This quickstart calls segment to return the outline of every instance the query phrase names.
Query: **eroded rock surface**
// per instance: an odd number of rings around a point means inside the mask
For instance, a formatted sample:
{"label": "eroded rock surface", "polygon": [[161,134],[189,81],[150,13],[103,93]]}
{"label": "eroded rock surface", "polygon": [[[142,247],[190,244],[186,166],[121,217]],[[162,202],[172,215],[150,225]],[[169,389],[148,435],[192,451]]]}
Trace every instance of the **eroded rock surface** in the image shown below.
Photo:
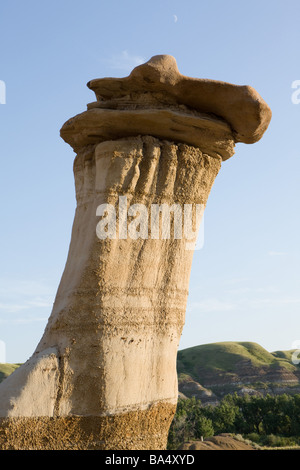
{"label": "eroded rock surface", "polygon": [[[72,146],[76,154],[74,170],[77,205],[68,257],[51,314],[43,336],[31,358],[0,385],[0,448],[37,449],[165,449],[168,432],[176,407],[178,392],[176,366],[176,356],[184,321],[196,228],[194,217],[189,232],[185,231],[185,208],[205,207],[211,189],[223,161],[233,155],[235,143],[241,139],[245,142],[256,141],[266,129],[270,116],[269,108],[253,89],[205,80],[190,79],[179,74],[175,60],[169,56],[158,56],[136,69],[126,79],[103,79],[90,81],[88,86],[96,92],[97,101],[88,105],[88,110],[69,120],[61,129],[61,137]],[[171,208],[169,234],[154,224],[154,209]],[[111,210],[115,215],[114,224],[107,224],[105,236],[102,229]]]}

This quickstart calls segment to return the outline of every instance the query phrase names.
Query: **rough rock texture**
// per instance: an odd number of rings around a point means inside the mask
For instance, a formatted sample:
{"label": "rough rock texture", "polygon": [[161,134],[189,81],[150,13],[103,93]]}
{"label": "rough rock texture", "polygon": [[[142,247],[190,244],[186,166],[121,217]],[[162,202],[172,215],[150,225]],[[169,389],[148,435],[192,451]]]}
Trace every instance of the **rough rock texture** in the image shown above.
{"label": "rough rock texture", "polygon": [[135,68],[128,78],[108,78],[92,80],[88,84],[89,88],[93,90],[99,100],[105,99],[120,98],[125,99],[130,94],[160,94],[158,99],[161,104],[168,103],[174,103],[183,105],[193,110],[222,118],[231,127],[236,142],[253,143],[259,140],[267,128],[271,118],[271,110],[258,93],[251,86],[240,86],[219,81],[186,77],[179,73],[175,59],[171,56],[160,55],[154,57],[146,63]]}
{"label": "rough rock texture", "polygon": [[33,417],[0,418],[0,450],[41,450],[161,450],[165,449],[169,428],[174,414],[174,407],[169,404],[159,404],[151,406],[146,410],[133,411],[117,415],[49,417],[45,416]]}
{"label": "rough rock texture", "polygon": [[[176,406],[178,392],[176,366],[177,350],[183,326],[195,237],[178,236],[175,213],[170,219],[170,237],[163,230],[152,232],[152,209],[155,205],[184,208],[186,204],[204,206],[222,161],[233,155],[235,142],[245,133],[239,126],[234,130],[234,110],[236,106],[236,122],[240,123],[241,104],[250,127],[253,141],[264,131],[269,109],[255,92],[216,82],[213,86],[213,99],[205,88],[201,91],[198,80],[188,79],[187,89],[172,57],[158,56],[134,70],[129,78],[97,80],[89,83],[90,88],[95,90],[98,100],[89,106],[87,111],[69,120],[61,129],[61,137],[72,146],[77,155],[74,162],[74,170],[77,205],[67,263],[58,290],[52,312],[43,336],[31,358],[0,385],[0,448],[29,449],[91,449],[163,449],[166,445],[168,431]],[[114,230],[103,237],[103,221],[111,209],[116,215]],[[223,97],[223,113],[214,105],[210,109],[205,100],[217,101],[215,95],[219,91]],[[140,219],[144,209],[148,215],[146,230]],[[204,81],[202,85],[208,86],[212,82]],[[183,229],[185,218],[179,221]],[[251,140],[248,134],[243,140]]]}
{"label": "rough rock texture", "polygon": [[204,387],[199,383],[191,378],[190,376],[186,375],[184,378],[179,376],[178,383],[179,394],[179,398],[185,399],[194,397],[201,401],[202,406],[213,405],[211,406],[218,405],[219,401],[216,395],[210,390]]}

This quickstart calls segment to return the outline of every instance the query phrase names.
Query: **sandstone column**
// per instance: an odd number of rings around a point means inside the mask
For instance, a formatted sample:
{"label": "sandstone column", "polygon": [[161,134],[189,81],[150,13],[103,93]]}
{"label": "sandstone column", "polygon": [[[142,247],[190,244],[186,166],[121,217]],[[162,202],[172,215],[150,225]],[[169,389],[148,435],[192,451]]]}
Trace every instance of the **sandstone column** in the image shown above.
{"label": "sandstone column", "polygon": [[[179,73],[174,58],[170,56],[155,56],[148,62],[134,69],[128,77],[99,79],[90,81],[87,86],[95,92],[97,100],[89,105],[87,110],[66,122],[61,130],[61,136],[75,151],[74,171],[77,205],[68,257],[51,314],[43,336],[31,358],[0,385],[0,449],[164,449],[177,401],[176,355],[184,321],[193,251],[190,238],[184,229],[187,222],[185,208],[204,207],[222,162],[233,155],[236,142],[253,143],[260,139],[268,126],[271,116],[268,106],[251,87],[185,77]],[[159,213],[162,222],[170,219],[169,233],[156,217]],[[170,218],[163,219],[164,209],[170,210]]]}

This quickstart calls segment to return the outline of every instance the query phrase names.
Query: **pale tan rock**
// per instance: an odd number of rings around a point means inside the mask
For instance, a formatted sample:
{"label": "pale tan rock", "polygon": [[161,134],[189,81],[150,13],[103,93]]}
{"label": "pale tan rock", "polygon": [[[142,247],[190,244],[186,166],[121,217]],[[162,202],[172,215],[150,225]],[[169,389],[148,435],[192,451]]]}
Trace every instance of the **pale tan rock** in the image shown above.
{"label": "pale tan rock", "polygon": [[98,102],[89,106],[90,110],[73,118],[64,125],[61,131],[61,135],[77,152],[84,146],[118,138],[143,135],[148,135],[150,128],[153,136],[171,141],[186,143],[200,148],[203,152],[215,157],[220,157],[225,161],[234,154],[234,148],[235,144],[230,126],[222,120],[200,113],[195,114],[181,109],[103,109],[98,107]]}
{"label": "pale tan rock", "polygon": [[179,73],[175,59],[170,56],[160,55],[151,58],[148,62],[135,68],[127,78],[111,78],[95,79],[88,82],[88,87],[94,91],[98,99],[123,98],[132,93],[137,94],[151,93],[160,94],[162,101],[185,105],[193,110],[214,115],[224,119],[231,127],[236,142],[253,143],[260,139],[270,123],[271,111],[269,107],[257,92],[250,86],[240,86],[220,81],[204,79],[198,79],[187,77]]}
{"label": "pale tan rock", "polygon": [[[232,130],[233,121],[228,122],[233,112],[225,109],[242,101],[245,94],[233,86],[219,86],[226,97],[221,115],[215,116],[215,99],[211,109],[189,109],[187,89],[178,97],[183,78],[178,74],[174,59],[168,56],[159,56],[134,70],[129,79],[112,79],[91,83],[90,87],[105,96],[105,100],[90,104],[87,111],[69,120],[61,129],[61,137],[73,147],[77,155],[74,162],[74,172],[77,204],[68,257],[49,320],[42,338],[31,358],[0,385],[0,448],[92,449],[165,449],[168,430],[176,408],[178,392],[176,366],[176,356],[184,321],[193,251],[190,247],[192,242],[183,229],[185,219],[177,219],[178,211],[171,225],[169,238],[152,231],[154,224],[138,225],[132,215],[147,213],[150,222],[153,207],[184,208],[187,204],[204,207],[222,161],[233,155],[238,130]],[[101,239],[104,212],[98,212],[102,205],[116,213],[116,235]],[[252,140],[262,131],[262,115],[253,126],[255,104],[247,98],[244,104]],[[125,203],[128,211],[126,225],[122,225],[124,214],[119,208]],[[198,81],[191,78],[188,82],[197,97],[193,83],[199,86]],[[176,227],[182,230],[183,236],[178,238],[172,231]],[[204,103],[202,94],[195,103]],[[21,438],[26,428],[26,439]]]}
{"label": "pale tan rock", "polygon": [[55,405],[59,383],[59,374],[58,351],[54,348],[49,348],[35,355],[21,367],[17,369],[15,374],[10,375],[5,381],[5,386],[2,390],[0,404],[0,416],[8,416],[13,417],[24,416],[28,417],[33,416],[53,415],[53,410]]}

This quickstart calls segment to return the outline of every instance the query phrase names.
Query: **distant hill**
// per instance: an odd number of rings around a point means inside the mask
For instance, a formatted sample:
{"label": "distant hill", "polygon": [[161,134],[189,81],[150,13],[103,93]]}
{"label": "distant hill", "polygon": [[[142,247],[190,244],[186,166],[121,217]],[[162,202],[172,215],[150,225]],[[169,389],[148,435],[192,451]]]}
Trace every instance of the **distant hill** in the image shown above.
{"label": "distant hill", "polygon": [[288,394],[300,393],[300,367],[292,363],[292,351],[277,351],[272,354],[256,343],[250,342],[222,342],[196,346],[178,352],[177,365],[180,394],[187,397],[196,396],[206,403],[217,403],[225,394],[236,392],[240,394],[258,394],[265,395],[266,393],[275,394],[290,393]]}
{"label": "distant hill", "polygon": [[14,370],[18,368],[20,364],[14,364],[4,363],[0,363],[0,382],[10,375]]}
{"label": "distant hill", "polygon": [[[279,394],[286,393],[291,394],[300,393],[300,366],[292,363],[292,351],[278,351],[271,353],[256,343],[252,342],[220,342],[196,346],[178,351],[177,362],[179,396],[183,398],[195,396],[201,400],[203,404],[217,404],[226,394],[236,392],[240,394]],[[0,382],[13,372],[21,364],[0,364]]]}

